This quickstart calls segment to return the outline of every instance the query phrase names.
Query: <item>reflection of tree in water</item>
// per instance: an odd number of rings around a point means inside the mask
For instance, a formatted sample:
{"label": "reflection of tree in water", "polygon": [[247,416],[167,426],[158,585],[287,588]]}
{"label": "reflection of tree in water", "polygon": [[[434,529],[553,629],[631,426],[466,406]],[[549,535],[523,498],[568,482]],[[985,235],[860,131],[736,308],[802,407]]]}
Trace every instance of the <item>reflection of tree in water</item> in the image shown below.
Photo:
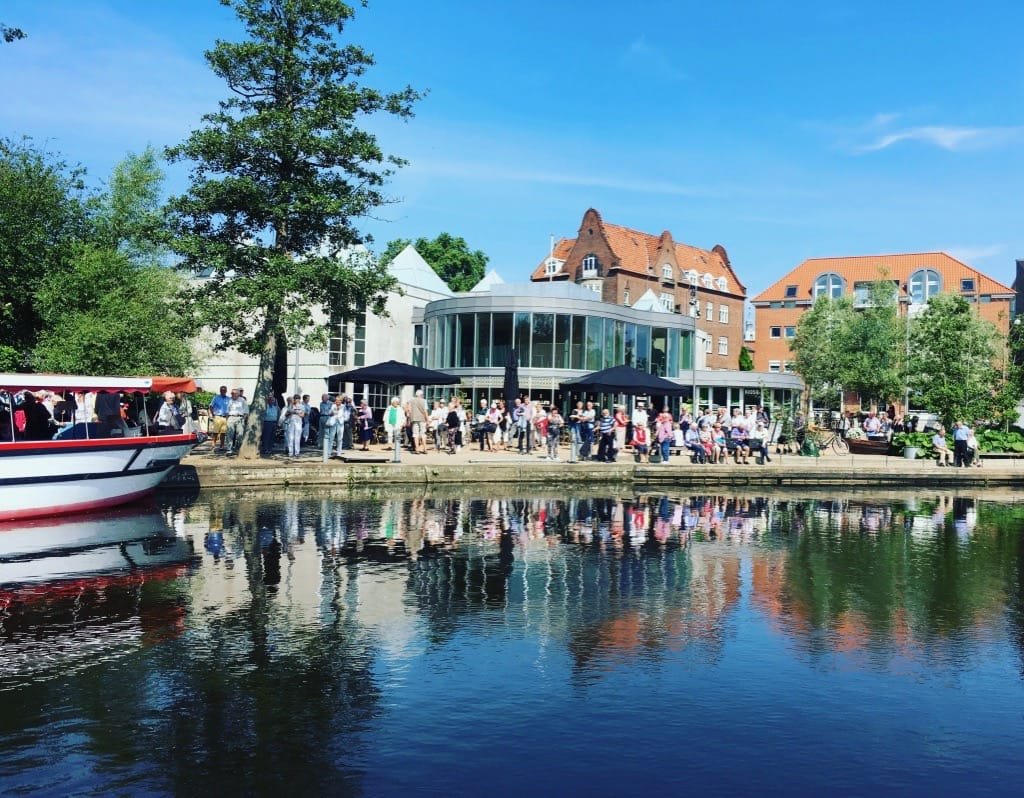
{"label": "reflection of tree in water", "polygon": [[998,505],[981,505],[964,497],[914,501],[912,509],[895,502],[819,502],[812,500],[781,503],[774,510],[773,537],[780,547],[778,556],[756,559],[753,568],[753,602],[812,655],[837,651],[859,651],[884,661],[896,654],[954,664],[966,648],[978,644],[968,639],[978,624],[997,625],[1010,594],[1019,581],[1019,521],[1012,525],[998,522]]}

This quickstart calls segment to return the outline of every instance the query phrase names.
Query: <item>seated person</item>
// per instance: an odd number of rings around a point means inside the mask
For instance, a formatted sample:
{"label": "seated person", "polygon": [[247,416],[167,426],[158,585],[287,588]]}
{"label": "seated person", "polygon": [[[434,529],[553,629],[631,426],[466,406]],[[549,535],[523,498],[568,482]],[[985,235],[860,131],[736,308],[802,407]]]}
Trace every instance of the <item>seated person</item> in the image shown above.
{"label": "seated person", "polygon": [[26,390],[22,408],[24,410],[25,418],[24,439],[30,441],[51,440],[56,430],[51,414],[46,406],[36,399],[35,395]]}
{"label": "seated person", "polygon": [[732,452],[736,463],[740,463],[747,464],[750,452],[748,440],[749,435],[745,426],[741,424],[734,424],[731,430],[728,442],[730,452]]}
{"label": "seated person", "polygon": [[685,448],[687,448],[687,441],[686,436],[679,423],[675,423],[673,426],[673,430],[672,447],[681,451]]}
{"label": "seated person", "polygon": [[706,423],[702,423],[699,430],[699,440],[705,452],[705,462],[717,463],[718,458],[718,448],[714,441],[710,425]]}
{"label": "seated person", "polygon": [[953,452],[947,447],[945,436],[945,430],[941,425],[932,438],[932,445],[936,453],[939,466],[953,465]]}
{"label": "seated person", "polygon": [[726,461],[728,456],[728,441],[724,430],[722,426],[719,422],[715,422],[712,432],[712,440],[714,448],[714,461],[720,463]]}
{"label": "seated person", "polygon": [[707,454],[704,446],[700,439],[700,434],[696,427],[692,425],[686,430],[685,437],[685,448],[690,454],[693,462],[700,463],[705,463],[707,460]]}
{"label": "seated person", "polygon": [[633,436],[631,442],[637,462],[648,462],[648,457],[650,441],[647,427],[641,424],[633,425]]}
{"label": "seated person", "polygon": [[750,453],[758,455],[759,463],[772,462],[768,452],[768,433],[766,426],[763,422],[757,422],[754,432],[749,436],[748,443]]}

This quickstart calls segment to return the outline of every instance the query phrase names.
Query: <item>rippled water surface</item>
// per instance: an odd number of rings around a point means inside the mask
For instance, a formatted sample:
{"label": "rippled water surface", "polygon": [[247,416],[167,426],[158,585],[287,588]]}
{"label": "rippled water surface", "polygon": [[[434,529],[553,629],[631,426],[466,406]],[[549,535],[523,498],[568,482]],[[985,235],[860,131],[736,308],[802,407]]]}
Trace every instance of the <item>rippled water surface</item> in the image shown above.
{"label": "rippled water surface", "polygon": [[527,497],[484,499],[471,492],[457,497],[354,498],[345,494],[211,493],[116,513],[0,530],[0,795],[587,795],[774,794],[801,795],[1017,795],[1024,775],[1024,587],[1024,506],[1013,496],[887,495],[845,499],[760,496]]}

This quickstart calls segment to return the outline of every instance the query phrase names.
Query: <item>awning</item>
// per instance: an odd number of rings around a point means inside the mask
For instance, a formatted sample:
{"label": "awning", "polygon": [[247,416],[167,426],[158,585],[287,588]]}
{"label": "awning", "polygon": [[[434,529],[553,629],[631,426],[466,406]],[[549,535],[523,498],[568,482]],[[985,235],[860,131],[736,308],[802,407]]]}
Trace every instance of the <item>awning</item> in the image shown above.
{"label": "awning", "polygon": [[42,390],[65,391],[110,391],[146,392],[152,389],[153,379],[148,377],[105,377],[73,375],[12,373],[0,373],[0,388],[10,391],[28,390],[32,392]]}

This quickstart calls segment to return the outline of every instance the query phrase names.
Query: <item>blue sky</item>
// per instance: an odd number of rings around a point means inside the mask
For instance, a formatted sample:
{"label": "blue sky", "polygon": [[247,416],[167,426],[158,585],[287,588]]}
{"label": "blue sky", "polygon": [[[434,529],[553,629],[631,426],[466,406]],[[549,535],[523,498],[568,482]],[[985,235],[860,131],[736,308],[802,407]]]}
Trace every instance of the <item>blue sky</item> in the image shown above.
{"label": "blue sky", "polygon": [[[346,32],[378,57],[367,81],[386,90],[408,85],[430,91],[410,122],[370,121],[388,151],[411,161],[389,186],[398,201],[362,227],[382,246],[388,240],[451,232],[486,252],[505,280],[523,279],[547,252],[549,236],[574,236],[584,210],[593,205],[607,220],[707,248],[721,242],[752,297],[807,257],[945,250],[1007,284],[1013,280],[1015,257],[1024,258],[1024,66],[1019,43],[1024,7],[1020,2],[804,2],[800,0],[749,2],[517,2],[372,0]],[[154,3],[123,0],[0,0],[0,21],[26,29],[29,39],[0,47],[0,136],[30,135],[101,179],[126,152],[180,142],[227,91],[207,70],[202,52],[217,38],[237,39],[240,30],[230,11],[212,0]],[[171,169],[168,191],[184,189],[185,172]]]}

